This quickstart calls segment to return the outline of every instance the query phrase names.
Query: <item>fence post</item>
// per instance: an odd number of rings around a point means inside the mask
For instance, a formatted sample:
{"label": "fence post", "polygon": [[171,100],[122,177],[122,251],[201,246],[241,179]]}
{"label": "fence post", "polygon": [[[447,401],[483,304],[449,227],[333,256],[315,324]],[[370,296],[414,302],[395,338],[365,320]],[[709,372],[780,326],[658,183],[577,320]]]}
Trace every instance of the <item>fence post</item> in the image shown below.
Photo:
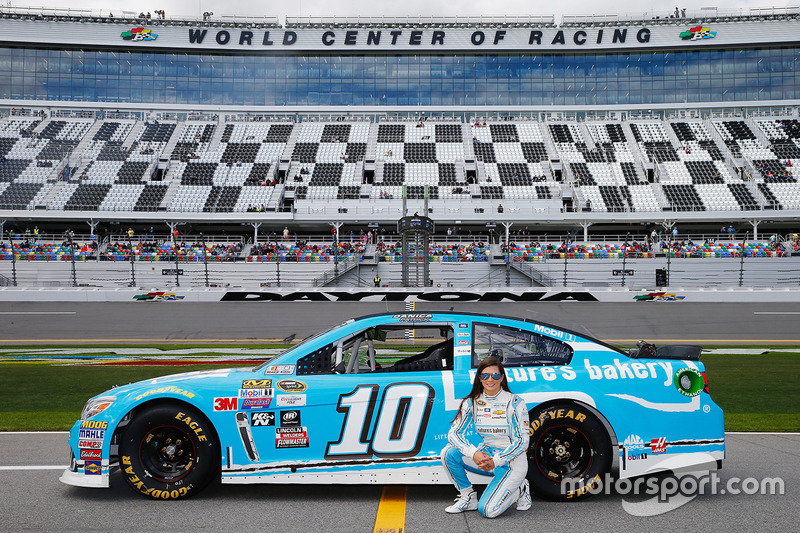
{"label": "fence post", "polygon": [[200,234],[201,239],[201,243],[203,248],[204,265],[205,281],[205,287],[209,287],[208,263],[207,258],[206,245],[203,233]]}
{"label": "fence post", "polygon": [[129,234],[129,248],[131,268],[131,278],[130,287],[136,287],[135,272],[135,256],[133,248],[131,236]]}
{"label": "fence post", "polygon": [[742,287],[743,285],[743,268],[744,264],[745,248],[746,242],[749,232],[745,232],[745,235],[742,241],[740,253],[740,258],[739,281],[739,286]]}

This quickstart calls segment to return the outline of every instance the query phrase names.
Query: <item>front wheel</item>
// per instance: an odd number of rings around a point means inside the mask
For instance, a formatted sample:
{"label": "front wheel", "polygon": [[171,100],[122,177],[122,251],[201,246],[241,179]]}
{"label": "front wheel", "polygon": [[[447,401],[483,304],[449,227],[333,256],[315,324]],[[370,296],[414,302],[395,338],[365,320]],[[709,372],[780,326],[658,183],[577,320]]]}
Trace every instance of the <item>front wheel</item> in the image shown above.
{"label": "front wheel", "polygon": [[137,492],[156,499],[178,499],[197,493],[212,480],[218,471],[220,460],[219,446],[210,424],[202,415],[188,407],[176,405],[160,405],[147,408],[137,413],[122,433],[119,445],[120,466],[126,481]]}
{"label": "front wheel", "polygon": [[602,475],[610,471],[612,460],[612,449],[608,435],[602,423],[588,409],[572,404],[556,404],[530,413],[530,442],[527,455],[529,463],[528,476],[532,491],[541,497],[551,500],[573,500],[591,494],[593,490],[602,487]]}

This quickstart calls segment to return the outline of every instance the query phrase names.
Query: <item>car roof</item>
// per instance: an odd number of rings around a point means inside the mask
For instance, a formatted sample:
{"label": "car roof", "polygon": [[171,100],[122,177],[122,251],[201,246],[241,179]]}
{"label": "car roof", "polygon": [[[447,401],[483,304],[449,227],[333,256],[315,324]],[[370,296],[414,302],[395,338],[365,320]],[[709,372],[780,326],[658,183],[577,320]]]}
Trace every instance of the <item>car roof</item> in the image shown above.
{"label": "car roof", "polygon": [[[423,311],[406,311],[395,313],[378,313],[360,316],[352,319],[358,321],[382,317],[391,318],[401,315],[417,315],[436,314],[438,322],[444,319],[458,321],[458,317],[467,317],[473,321],[477,318],[487,318],[503,320],[511,320],[531,324],[536,324],[565,332],[623,354],[627,356],[627,353],[620,349],[599,339],[575,331],[558,325],[522,317],[471,312],[463,312],[451,310],[427,310]],[[408,324],[418,324],[413,321]],[[415,327],[421,327],[420,324]]]}

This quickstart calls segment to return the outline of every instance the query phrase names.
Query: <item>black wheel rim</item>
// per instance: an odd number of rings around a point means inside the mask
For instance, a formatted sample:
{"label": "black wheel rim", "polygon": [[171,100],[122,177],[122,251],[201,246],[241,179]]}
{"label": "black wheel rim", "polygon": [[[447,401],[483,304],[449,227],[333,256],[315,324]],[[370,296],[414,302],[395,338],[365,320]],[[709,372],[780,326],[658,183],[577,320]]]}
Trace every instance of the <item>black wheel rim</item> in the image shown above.
{"label": "black wheel rim", "polygon": [[529,458],[534,461],[541,472],[545,477],[555,482],[560,482],[582,477],[590,468],[592,461],[592,447],[588,438],[580,431],[573,427],[565,426],[559,426],[548,429],[540,436],[535,445],[530,449]]}
{"label": "black wheel rim", "polygon": [[146,472],[150,474],[154,479],[163,482],[174,482],[186,476],[194,467],[196,460],[196,450],[193,442],[187,433],[179,428],[168,426],[161,426],[146,433],[140,441],[139,454],[141,463]]}

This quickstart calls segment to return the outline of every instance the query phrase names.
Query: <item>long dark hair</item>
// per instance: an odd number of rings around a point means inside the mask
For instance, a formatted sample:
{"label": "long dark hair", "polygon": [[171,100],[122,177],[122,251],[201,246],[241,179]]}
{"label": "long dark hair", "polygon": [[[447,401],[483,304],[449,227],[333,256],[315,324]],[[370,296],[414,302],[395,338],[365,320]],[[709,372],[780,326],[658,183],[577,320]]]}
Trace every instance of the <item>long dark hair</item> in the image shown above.
{"label": "long dark hair", "polygon": [[481,373],[487,368],[491,366],[497,366],[502,376],[501,388],[506,391],[511,392],[509,388],[505,368],[500,360],[497,357],[491,356],[485,358],[479,363],[470,393],[461,400],[458,412],[453,420],[453,421],[457,420],[461,413],[461,409],[465,401],[468,399],[472,400],[474,409],[474,403],[483,391],[483,387],[480,377]]}

